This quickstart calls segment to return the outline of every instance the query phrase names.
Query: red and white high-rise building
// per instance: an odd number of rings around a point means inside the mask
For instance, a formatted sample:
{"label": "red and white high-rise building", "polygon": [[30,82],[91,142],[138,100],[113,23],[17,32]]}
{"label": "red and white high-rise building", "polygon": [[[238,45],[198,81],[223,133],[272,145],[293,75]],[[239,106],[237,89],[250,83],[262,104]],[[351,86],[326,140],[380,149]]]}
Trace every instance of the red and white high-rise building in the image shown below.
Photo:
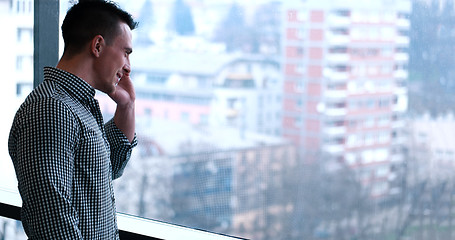
{"label": "red and white high-rise building", "polygon": [[407,92],[406,88],[410,22],[411,0],[353,0],[349,1],[329,0],[294,0],[284,2],[282,45],[282,66],[284,79],[283,102],[283,135],[294,141],[300,150],[301,158],[305,161],[310,162],[322,159],[329,162],[343,162],[355,170],[360,181],[370,189],[372,196],[380,196],[391,193],[395,190],[391,181],[394,177],[393,165],[402,161],[404,115],[407,109]]}

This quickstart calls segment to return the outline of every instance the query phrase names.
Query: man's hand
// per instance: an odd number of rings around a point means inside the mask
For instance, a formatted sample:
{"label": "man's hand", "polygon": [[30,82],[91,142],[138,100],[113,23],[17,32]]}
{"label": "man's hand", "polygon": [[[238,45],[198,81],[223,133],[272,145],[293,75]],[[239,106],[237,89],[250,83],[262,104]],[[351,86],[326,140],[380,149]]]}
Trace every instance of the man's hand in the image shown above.
{"label": "man's hand", "polygon": [[118,106],[125,107],[129,106],[135,102],[135,97],[136,99],[134,87],[130,78],[129,73],[125,72],[122,76],[116,87],[115,91],[108,95],[117,103]]}

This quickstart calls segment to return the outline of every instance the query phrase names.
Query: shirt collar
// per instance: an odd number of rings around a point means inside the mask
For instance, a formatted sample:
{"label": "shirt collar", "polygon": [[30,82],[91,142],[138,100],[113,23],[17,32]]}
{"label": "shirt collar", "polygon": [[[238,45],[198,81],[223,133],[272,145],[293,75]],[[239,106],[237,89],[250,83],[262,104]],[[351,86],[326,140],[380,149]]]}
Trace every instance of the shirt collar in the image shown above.
{"label": "shirt collar", "polygon": [[89,85],[86,81],[75,75],[58,68],[52,67],[44,67],[44,81],[53,81],[57,83],[63,87],[66,91],[76,99],[81,102],[85,103],[89,102],[93,100],[96,92],[94,88]]}

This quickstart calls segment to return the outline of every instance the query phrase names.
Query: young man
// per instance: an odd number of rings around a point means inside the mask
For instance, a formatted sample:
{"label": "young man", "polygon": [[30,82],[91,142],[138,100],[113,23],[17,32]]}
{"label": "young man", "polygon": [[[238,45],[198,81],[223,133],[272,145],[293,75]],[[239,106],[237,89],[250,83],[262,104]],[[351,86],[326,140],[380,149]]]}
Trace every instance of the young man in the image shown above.
{"label": "young man", "polygon": [[[14,165],[18,181],[18,186],[23,202],[21,215],[25,231],[30,239],[119,239],[116,221],[116,212],[112,184],[112,180],[121,176],[133,148],[137,144],[135,136],[135,118],[134,114],[135,92],[129,76],[131,70],[129,59],[132,49],[131,31],[137,26],[131,15],[118,8],[115,4],[102,1],[85,1],[75,5],[68,11],[62,26],[62,31],[65,44],[64,54],[55,68],[47,66],[44,70],[44,82],[29,95],[16,114],[9,138],[9,152]],[[118,104],[114,118],[104,124],[97,100],[94,97],[96,89],[106,93]]]}

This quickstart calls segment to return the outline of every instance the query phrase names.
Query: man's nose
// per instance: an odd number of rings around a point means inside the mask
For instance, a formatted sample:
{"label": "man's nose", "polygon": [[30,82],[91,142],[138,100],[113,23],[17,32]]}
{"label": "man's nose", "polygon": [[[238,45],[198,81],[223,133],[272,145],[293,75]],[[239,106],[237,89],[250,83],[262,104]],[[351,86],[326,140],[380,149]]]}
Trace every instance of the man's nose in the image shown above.
{"label": "man's nose", "polygon": [[124,74],[125,74],[129,75],[131,71],[130,65],[129,64],[125,64],[123,68],[123,70]]}

